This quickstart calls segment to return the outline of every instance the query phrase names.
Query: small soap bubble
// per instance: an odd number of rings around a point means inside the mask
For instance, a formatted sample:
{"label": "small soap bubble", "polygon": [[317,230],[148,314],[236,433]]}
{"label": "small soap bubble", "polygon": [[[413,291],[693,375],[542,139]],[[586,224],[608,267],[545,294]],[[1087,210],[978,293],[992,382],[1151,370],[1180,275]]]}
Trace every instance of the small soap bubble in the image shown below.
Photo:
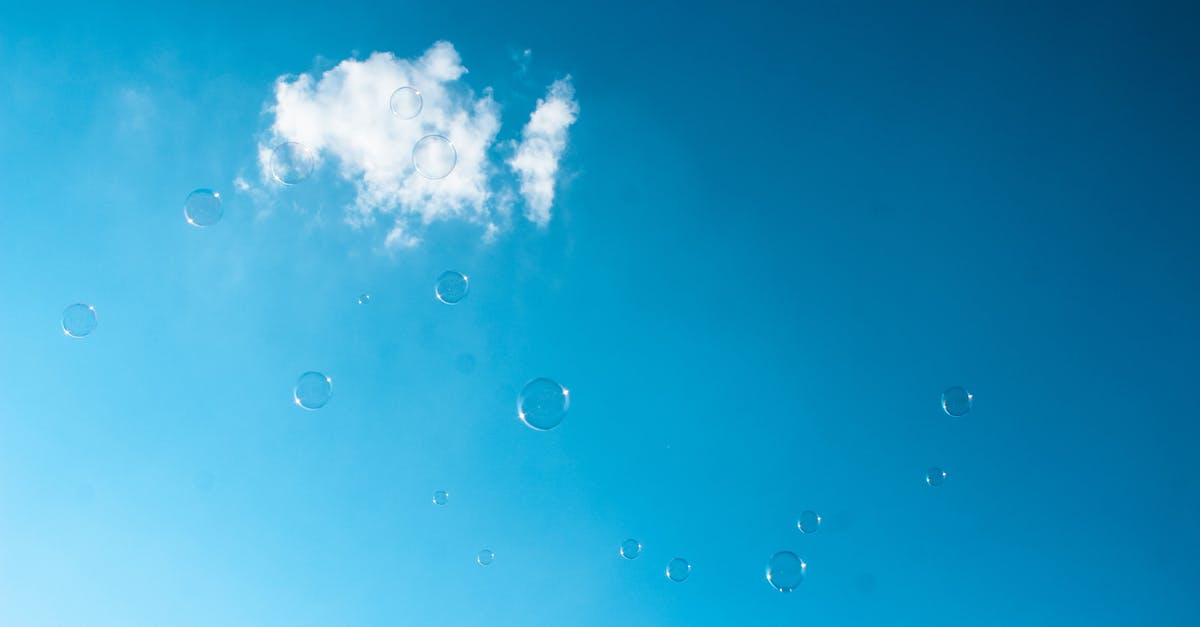
{"label": "small soap bubble", "polygon": [[299,406],[308,410],[316,410],[325,406],[332,396],[332,380],[321,372],[308,371],[300,376],[294,388],[294,402]]}
{"label": "small soap bubble", "polygon": [[415,118],[421,111],[423,107],[423,99],[420,91],[414,87],[408,86],[404,86],[395,90],[391,95],[389,99],[389,106],[392,113],[397,118],[406,120]]}
{"label": "small soap bubble", "polygon": [[690,575],[691,566],[688,561],[677,556],[668,563],[665,573],[668,579],[675,582],[684,582]]}
{"label": "small soap bubble", "polygon": [[945,390],[942,395],[942,406],[946,414],[955,417],[960,417],[965,415],[971,410],[973,401],[973,394],[963,387],[959,386],[954,386]]}
{"label": "small soap bubble", "polygon": [[438,505],[446,505],[448,498],[448,492],[441,490],[439,490],[434,492],[432,500],[433,504]]}
{"label": "small soap bubble", "polygon": [[476,554],[476,562],[481,566],[489,566],[493,561],[495,556],[493,551],[487,549],[483,549]]}
{"label": "small soap bubble", "polygon": [[456,304],[461,301],[467,296],[469,289],[469,280],[467,276],[455,271],[450,270],[442,273],[437,279],[435,286],[435,295],[438,300],[446,304]]}
{"label": "small soap bubble", "polygon": [[201,188],[191,192],[185,199],[184,211],[185,219],[190,225],[203,228],[215,225],[219,222],[223,214],[222,202],[219,193],[211,189]]}
{"label": "small soap bubble", "polygon": [[358,297],[357,302],[360,305],[365,305],[370,303],[372,299],[372,295],[369,293],[363,293]]}
{"label": "small soap bubble", "polygon": [[82,338],[93,332],[98,325],[98,321],[95,309],[91,304],[77,303],[65,308],[62,317],[62,329],[65,334],[74,338]]}
{"label": "small soap bubble", "polygon": [[310,176],[315,166],[315,155],[310,148],[299,142],[286,142],[280,144],[273,149],[270,160],[270,166],[273,177],[279,182],[285,185],[295,185],[302,182]]}
{"label": "small soap bubble", "polygon": [[822,519],[815,511],[807,510],[802,512],[797,522],[797,526],[800,531],[806,534],[811,534],[817,532],[820,526]]}
{"label": "small soap bubble", "polygon": [[938,487],[942,486],[948,474],[942,469],[938,467],[932,467],[927,471],[926,478],[927,484],[934,487]]}
{"label": "small soap bubble", "polygon": [[569,407],[569,391],[558,383],[548,378],[537,378],[526,384],[518,398],[518,417],[531,428],[542,431],[552,429],[562,422]]}
{"label": "small soap bubble", "polygon": [[766,570],[766,579],[768,583],[781,592],[789,592],[795,590],[803,580],[806,569],[806,563],[795,554],[789,551],[781,551],[776,553],[770,558]]}
{"label": "small soap bubble", "polygon": [[624,540],[621,545],[619,551],[622,557],[629,560],[633,560],[640,556],[642,549],[642,545],[638,540],[632,538]]}
{"label": "small soap bubble", "polygon": [[457,152],[450,140],[440,135],[428,135],[419,139],[414,146],[412,155],[414,168],[422,176],[429,179],[442,179],[449,175],[456,166],[457,158]]}

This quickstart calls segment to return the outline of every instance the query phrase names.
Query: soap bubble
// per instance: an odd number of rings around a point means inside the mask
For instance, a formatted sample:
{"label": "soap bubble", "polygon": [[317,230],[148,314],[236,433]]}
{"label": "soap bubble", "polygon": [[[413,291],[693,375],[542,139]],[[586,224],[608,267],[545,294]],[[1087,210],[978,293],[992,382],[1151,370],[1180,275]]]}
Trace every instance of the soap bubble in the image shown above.
{"label": "soap bubble", "polygon": [[680,557],[676,557],[669,562],[666,568],[666,573],[667,578],[675,582],[684,582],[690,575],[691,566],[688,561]]}
{"label": "soap bubble", "polygon": [[316,410],[326,405],[332,394],[332,382],[330,378],[319,372],[310,371],[303,374],[298,379],[294,389],[294,402],[303,409]]}
{"label": "soap bubble", "polygon": [[482,566],[487,566],[491,564],[494,559],[494,552],[488,549],[483,549],[477,553],[476,558],[477,563]]}
{"label": "soap bubble", "polygon": [[518,416],[527,425],[537,430],[547,430],[552,429],[561,423],[569,407],[569,391],[558,383],[548,378],[536,378],[525,385],[518,398]]}
{"label": "soap bubble", "polygon": [[357,302],[360,305],[365,305],[370,303],[372,299],[372,295],[369,293],[363,293],[358,297]]}
{"label": "soap bubble", "polygon": [[806,534],[810,534],[815,533],[819,529],[822,519],[815,511],[807,510],[802,512],[797,522],[797,526],[800,531]]}
{"label": "soap bubble", "polygon": [[91,304],[77,303],[65,308],[62,317],[62,328],[65,334],[71,337],[82,338],[93,332],[98,325],[98,321],[95,309]]}
{"label": "soap bubble", "polygon": [[191,192],[185,199],[184,212],[185,218],[190,225],[198,227],[207,227],[212,226],[219,222],[223,214],[222,202],[218,192],[202,187]]}
{"label": "soap bubble", "polygon": [[776,553],[770,558],[766,571],[766,578],[769,584],[781,592],[789,592],[795,590],[803,580],[806,569],[806,563],[795,554],[789,551],[781,551]]}
{"label": "soap bubble", "polygon": [[926,479],[928,485],[935,487],[942,486],[948,474],[942,469],[938,467],[934,467],[927,470]]}
{"label": "soap bubble", "polygon": [[400,119],[413,119],[421,112],[423,105],[423,99],[420,91],[410,86],[404,86],[395,90],[391,95],[389,99],[389,106],[393,115]]}
{"label": "soap bubble", "polygon": [[454,169],[457,159],[457,152],[450,140],[440,135],[428,135],[418,140],[414,146],[412,155],[414,167],[421,176],[430,179],[442,179],[449,175]]}
{"label": "soap bubble", "polygon": [[285,185],[294,185],[302,182],[310,176],[315,166],[315,156],[312,150],[300,142],[285,142],[275,147],[272,152],[270,160],[270,167],[273,177],[279,182]]}
{"label": "soap bubble", "polygon": [[971,410],[973,401],[973,394],[961,386],[954,386],[945,390],[942,395],[942,406],[946,414],[955,417],[960,417],[965,415]]}
{"label": "soap bubble", "polygon": [[625,540],[621,545],[619,551],[621,556],[629,560],[637,559],[642,551],[642,546],[638,540],[631,538]]}
{"label": "soap bubble", "polygon": [[446,505],[448,498],[448,492],[441,490],[439,490],[434,492],[432,500],[433,504],[438,505]]}
{"label": "soap bubble", "polygon": [[446,304],[456,304],[461,301],[467,296],[469,289],[469,281],[468,277],[458,272],[450,270],[442,273],[437,279],[435,286],[435,295],[438,300]]}

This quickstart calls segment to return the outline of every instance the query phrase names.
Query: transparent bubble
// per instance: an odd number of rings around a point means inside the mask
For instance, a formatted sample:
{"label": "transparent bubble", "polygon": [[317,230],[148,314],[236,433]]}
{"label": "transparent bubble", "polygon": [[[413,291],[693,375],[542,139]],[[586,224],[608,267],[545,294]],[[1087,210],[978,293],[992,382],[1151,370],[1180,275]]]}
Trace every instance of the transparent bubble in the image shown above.
{"label": "transparent bubble", "polygon": [[311,149],[303,144],[296,142],[284,142],[273,149],[270,161],[270,166],[273,177],[283,185],[295,185],[302,182],[310,176],[315,166],[315,155]]}
{"label": "transparent bubble", "polygon": [[442,490],[434,491],[432,502],[436,505],[446,505],[448,498],[448,493]]}
{"label": "transparent bubble", "polygon": [[98,325],[98,321],[95,309],[91,304],[77,303],[66,308],[63,313],[62,320],[62,329],[66,335],[76,338],[82,338],[93,332]]}
{"label": "transparent bubble", "polygon": [[210,189],[203,188],[192,191],[185,200],[184,211],[185,218],[190,225],[198,227],[208,227],[217,224],[222,217],[223,211],[220,194]]}
{"label": "transparent bubble", "polygon": [[787,551],[781,551],[774,554],[770,559],[766,569],[766,578],[769,584],[781,592],[789,592],[795,590],[803,580],[806,569],[806,563],[794,553]]}
{"label": "transparent bubble", "polygon": [[370,303],[372,299],[372,295],[369,293],[363,293],[358,297],[357,302],[360,305],[365,305]]}
{"label": "transparent bubble", "polygon": [[395,90],[391,95],[389,99],[389,106],[393,115],[400,119],[413,119],[421,112],[423,105],[423,99],[420,91],[414,87],[408,86],[404,86]]}
{"label": "transparent bubble", "polygon": [[468,277],[460,273],[450,270],[442,273],[437,279],[435,286],[435,295],[437,299],[446,304],[455,304],[461,301],[467,296],[469,289],[469,281]]}
{"label": "transparent bubble", "polygon": [[457,164],[457,153],[452,143],[446,138],[440,135],[428,135],[419,139],[414,146],[412,155],[414,167],[420,175],[430,179],[442,179],[449,175]]}
{"label": "transparent bubble", "polygon": [[971,410],[973,399],[973,395],[967,390],[960,386],[954,386],[945,390],[942,395],[942,406],[946,414],[955,417],[960,417],[965,415]]}
{"label": "transparent bubble", "polygon": [[667,565],[665,573],[667,578],[675,582],[684,582],[690,575],[691,566],[688,561],[679,557],[675,557]]}
{"label": "transparent bubble", "polygon": [[526,425],[537,430],[549,430],[557,426],[562,422],[569,407],[569,391],[558,383],[548,378],[537,378],[526,384],[518,398],[518,416]]}
{"label": "transparent bubble", "polygon": [[482,566],[489,566],[493,561],[495,556],[493,551],[487,549],[483,549],[477,553],[476,558],[477,563]]}
{"label": "transparent bubble", "polygon": [[942,486],[948,474],[943,469],[936,467],[932,467],[927,471],[926,478],[927,483],[931,486],[936,487]]}
{"label": "transparent bubble", "polygon": [[817,532],[820,526],[822,519],[815,511],[807,510],[802,512],[797,522],[797,526],[800,531],[806,534],[811,534]]}
{"label": "transparent bubble", "polygon": [[332,393],[332,380],[322,373],[311,371],[303,373],[298,379],[294,389],[294,402],[299,406],[308,410],[316,410],[322,408],[330,400]]}
{"label": "transparent bubble", "polygon": [[619,552],[621,556],[626,559],[631,560],[636,559],[640,554],[642,550],[642,546],[638,540],[631,538],[626,540],[621,544]]}

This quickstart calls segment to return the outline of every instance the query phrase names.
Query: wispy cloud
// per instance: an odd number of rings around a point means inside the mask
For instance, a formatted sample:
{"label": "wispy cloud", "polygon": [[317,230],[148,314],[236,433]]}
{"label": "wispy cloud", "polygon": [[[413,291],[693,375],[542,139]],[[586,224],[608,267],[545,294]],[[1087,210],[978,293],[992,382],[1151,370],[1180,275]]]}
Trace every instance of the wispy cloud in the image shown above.
{"label": "wispy cloud", "polygon": [[[351,184],[355,194],[347,209],[347,221],[356,226],[372,224],[383,215],[391,221],[385,243],[389,248],[410,248],[419,244],[422,227],[437,220],[463,219],[480,225],[485,241],[494,240],[508,220],[514,195],[504,187],[503,161],[494,157],[500,125],[500,107],[489,87],[478,94],[465,83],[467,68],[450,42],[437,42],[417,59],[403,59],[386,52],[376,52],[364,60],[346,59],[324,73],[281,76],[275,83],[274,101],[268,109],[272,122],[259,147],[259,162],[265,187],[280,187],[271,176],[271,148],[285,142],[299,142],[311,149],[319,167],[333,168],[337,176]],[[513,157],[507,163],[517,175],[527,207],[524,214],[539,225],[548,223],[558,162],[567,142],[566,130],[579,111],[569,81],[557,81],[534,112]],[[413,168],[412,148],[420,138],[434,133],[452,141],[458,162],[450,176],[436,180],[426,178]],[[388,102],[393,90],[408,85],[420,91],[422,105],[419,115],[407,120],[393,114]]]}

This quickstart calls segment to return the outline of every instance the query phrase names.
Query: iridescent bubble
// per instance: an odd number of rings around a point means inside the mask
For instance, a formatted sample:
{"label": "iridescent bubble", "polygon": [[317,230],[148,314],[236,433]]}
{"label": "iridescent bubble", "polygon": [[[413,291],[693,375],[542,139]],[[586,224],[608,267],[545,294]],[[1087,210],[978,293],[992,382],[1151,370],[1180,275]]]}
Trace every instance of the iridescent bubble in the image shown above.
{"label": "iridescent bubble", "polygon": [[300,376],[294,388],[294,402],[299,406],[308,410],[316,410],[322,408],[330,400],[332,393],[332,380],[321,372],[308,371]]}
{"label": "iridescent bubble", "polygon": [[625,540],[621,545],[619,551],[621,556],[626,559],[631,560],[636,559],[640,554],[642,550],[642,546],[638,540],[631,538]]}
{"label": "iridescent bubble", "polygon": [[569,391],[558,383],[548,378],[537,378],[526,384],[518,398],[518,417],[531,428],[542,431],[552,429],[562,422],[569,407]]}
{"label": "iridescent bubble", "polygon": [[453,171],[457,161],[457,153],[452,143],[446,138],[440,135],[428,135],[419,139],[414,146],[412,155],[414,167],[421,176],[430,179],[443,179]]}
{"label": "iridescent bubble", "polygon": [[477,553],[476,558],[477,563],[482,566],[487,566],[491,564],[495,557],[494,552],[488,549],[483,549]]}
{"label": "iridescent bubble", "polygon": [[945,390],[942,395],[942,406],[947,415],[954,417],[960,417],[966,415],[971,409],[973,401],[973,395],[967,390],[960,386],[954,386]]}
{"label": "iridescent bubble", "polygon": [[684,582],[690,575],[691,566],[688,561],[679,557],[675,557],[667,565],[665,573],[667,578],[675,582]]}
{"label": "iridescent bubble", "polygon": [[389,99],[389,106],[391,111],[397,118],[406,120],[414,118],[421,112],[423,105],[423,99],[420,91],[414,87],[408,86],[404,86],[395,90],[391,95]]}
{"label": "iridescent bubble", "polygon": [[185,218],[190,225],[198,227],[208,227],[217,224],[223,216],[223,210],[220,196],[218,192],[202,187],[191,192],[185,199],[184,212]]}
{"label": "iridescent bubble", "polygon": [[932,467],[927,471],[926,478],[927,483],[931,486],[936,487],[942,486],[948,474],[942,469],[938,467]]}
{"label": "iridescent bubble", "polygon": [[65,334],[71,337],[82,338],[93,332],[98,325],[98,321],[95,309],[91,304],[77,303],[65,308],[62,317],[62,328]]}
{"label": "iridescent bubble", "polygon": [[438,505],[446,505],[448,498],[448,493],[442,490],[439,490],[434,492],[432,500],[433,504]]}
{"label": "iridescent bubble", "polygon": [[774,554],[770,559],[766,569],[766,578],[769,584],[781,592],[789,592],[795,590],[803,580],[806,569],[806,563],[795,554],[789,551],[781,551]]}
{"label": "iridescent bubble", "polygon": [[820,526],[822,519],[815,511],[807,510],[802,512],[797,522],[797,526],[800,531],[806,534],[811,534],[817,532]]}
{"label": "iridescent bubble", "polygon": [[315,155],[310,148],[298,142],[285,142],[275,147],[272,152],[270,160],[270,166],[273,177],[283,185],[294,185],[302,182],[310,176],[315,166]]}
{"label": "iridescent bubble", "polygon": [[370,303],[372,299],[371,293],[363,293],[358,297],[357,302],[360,305],[365,305]]}
{"label": "iridescent bubble", "polygon": [[450,270],[442,273],[437,279],[435,286],[435,295],[437,299],[446,304],[455,304],[461,301],[467,296],[469,289],[469,281],[468,277],[458,272]]}

